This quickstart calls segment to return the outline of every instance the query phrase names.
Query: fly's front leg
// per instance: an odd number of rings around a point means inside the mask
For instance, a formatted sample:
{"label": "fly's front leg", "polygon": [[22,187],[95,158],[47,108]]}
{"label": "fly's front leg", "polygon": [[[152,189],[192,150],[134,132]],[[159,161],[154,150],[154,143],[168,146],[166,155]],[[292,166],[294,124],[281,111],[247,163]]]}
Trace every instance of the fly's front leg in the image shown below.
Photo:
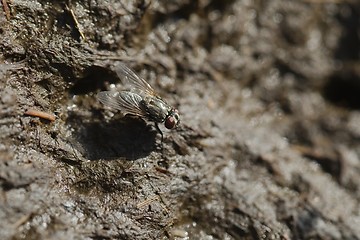
{"label": "fly's front leg", "polygon": [[155,126],[157,130],[161,135],[161,148],[163,148],[163,134],[158,125],[158,123],[155,123]]}

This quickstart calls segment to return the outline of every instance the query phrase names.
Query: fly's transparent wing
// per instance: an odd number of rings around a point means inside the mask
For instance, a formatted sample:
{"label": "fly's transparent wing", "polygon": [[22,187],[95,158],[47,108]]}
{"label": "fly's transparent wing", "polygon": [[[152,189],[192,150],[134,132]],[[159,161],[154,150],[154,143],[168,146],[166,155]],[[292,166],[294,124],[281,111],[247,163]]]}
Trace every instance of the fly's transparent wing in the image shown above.
{"label": "fly's transparent wing", "polygon": [[127,91],[114,92],[112,91],[102,91],[97,94],[97,97],[100,102],[107,106],[121,111],[124,115],[129,114],[136,115],[142,117],[146,117],[145,113],[142,109],[139,103],[143,100],[141,96],[135,93],[134,93]]}
{"label": "fly's transparent wing", "polygon": [[142,78],[137,75],[134,71],[127,67],[124,63],[120,62],[119,62],[114,65],[114,68],[118,76],[123,82],[125,85],[128,84],[133,88],[131,90],[138,93],[142,95],[146,94],[149,95],[153,95],[153,96],[157,95],[151,86]]}

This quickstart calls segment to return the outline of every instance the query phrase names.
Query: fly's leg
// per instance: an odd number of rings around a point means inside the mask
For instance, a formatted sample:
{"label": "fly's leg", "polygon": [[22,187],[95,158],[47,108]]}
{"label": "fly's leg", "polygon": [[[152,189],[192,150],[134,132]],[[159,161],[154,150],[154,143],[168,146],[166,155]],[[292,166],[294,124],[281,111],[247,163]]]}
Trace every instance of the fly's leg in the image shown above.
{"label": "fly's leg", "polygon": [[155,123],[155,126],[157,130],[161,135],[161,148],[163,151],[163,134],[158,125],[158,123]]}

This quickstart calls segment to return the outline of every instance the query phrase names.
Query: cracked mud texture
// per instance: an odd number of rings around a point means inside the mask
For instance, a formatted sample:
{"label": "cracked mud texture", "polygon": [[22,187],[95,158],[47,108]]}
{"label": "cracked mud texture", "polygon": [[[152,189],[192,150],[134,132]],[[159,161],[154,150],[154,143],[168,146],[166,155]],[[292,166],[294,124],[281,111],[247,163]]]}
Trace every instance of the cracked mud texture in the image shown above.
{"label": "cracked mud texture", "polygon": [[[360,3],[356,1],[297,0],[227,1],[163,1],[75,0],[69,1],[14,0],[2,2],[0,33],[0,239],[360,239],[360,35]],[[160,125],[165,137],[163,142],[153,123],[119,113],[100,104],[95,97],[97,92],[113,87],[121,89],[121,80],[116,76],[113,65],[118,61],[123,61],[153,86],[163,98],[181,111],[181,125],[171,132]],[[24,114],[29,108],[55,115],[55,122]]]}

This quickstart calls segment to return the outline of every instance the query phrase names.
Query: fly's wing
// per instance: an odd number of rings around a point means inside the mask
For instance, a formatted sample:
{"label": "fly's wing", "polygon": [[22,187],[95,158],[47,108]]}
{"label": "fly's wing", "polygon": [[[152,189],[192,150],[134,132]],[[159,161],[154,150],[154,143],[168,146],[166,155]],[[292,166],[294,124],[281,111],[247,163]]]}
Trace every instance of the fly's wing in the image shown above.
{"label": "fly's wing", "polygon": [[151,86],[142,78],[137,75],[134,71],[127,67],[124,63],[120,62],[118,62],[114,67],[115,70],[119,78],[123,81],[124,85],[128,84],[132,89],[130,90],[142,95],[146,94],[147,95],[153,95],[153,96],[157,95]]}
{"label": "fly's wing", "polygon": [[124,115],[129,114],[136,115],[142,117],[147,117],[145,112],[142,109],[140,103],[143,100],[141,96],[135,93],[134,93],[127,91],[114,92],[112,91],[102,91],[97,94],[97,97],[100,102],[107,106],[121,111]]}

